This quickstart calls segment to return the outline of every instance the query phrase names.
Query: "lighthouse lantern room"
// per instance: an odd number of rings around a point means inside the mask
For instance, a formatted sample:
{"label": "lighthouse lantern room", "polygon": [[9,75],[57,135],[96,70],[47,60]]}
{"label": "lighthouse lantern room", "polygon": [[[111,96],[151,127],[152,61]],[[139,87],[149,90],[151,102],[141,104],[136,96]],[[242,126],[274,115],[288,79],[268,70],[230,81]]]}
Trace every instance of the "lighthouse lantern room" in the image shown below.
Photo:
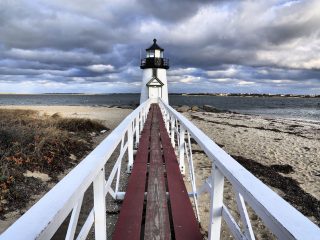
{"label": "lighthouse lantern room", "polygon": [[146,49],[146,58],[141,59],[141,63],[140,68],[143,69],[143,76],[141,93],[140,98],[140,104],[150,98],[152,102],[156,102],[159,97],[165,102],[168,103],[168,92],[166,71],[169,67],[169,60],[164,58],[163,51],[164,53],[164,49],[159,46],[154,38],[153,43],[150,47]]}

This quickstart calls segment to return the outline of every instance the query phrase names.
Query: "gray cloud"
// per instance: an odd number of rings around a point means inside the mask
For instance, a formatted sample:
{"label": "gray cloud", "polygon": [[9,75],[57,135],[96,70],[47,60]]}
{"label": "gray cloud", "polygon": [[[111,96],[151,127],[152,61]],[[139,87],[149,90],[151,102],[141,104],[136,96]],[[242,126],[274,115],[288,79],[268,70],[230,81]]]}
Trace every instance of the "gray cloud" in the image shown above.
{"label": "gray cloud", "polygon": [[[138,91],[142,73],[139,68],[140,48],[144,57],[144,49],[150,45],[153,38],[158,38],[160,45],[165,48],[165,55],[170,58],[171,68],[168,73],[171,91],[197,91],[240,91],[320,93],[320,27],[320,4],[317,0],[285,1],[191,1],[147,1],[143,0],[137,1],[68,0],[32,1],[23,0],[13,1],[4,0],[0,2],[0,91],[5,92],[15,89],[24,84],[26,90],[33,92],[58,91],[62,88],[71,91],[93,92],[98,91]],[[122,88],[113,86],[120,83]]]}

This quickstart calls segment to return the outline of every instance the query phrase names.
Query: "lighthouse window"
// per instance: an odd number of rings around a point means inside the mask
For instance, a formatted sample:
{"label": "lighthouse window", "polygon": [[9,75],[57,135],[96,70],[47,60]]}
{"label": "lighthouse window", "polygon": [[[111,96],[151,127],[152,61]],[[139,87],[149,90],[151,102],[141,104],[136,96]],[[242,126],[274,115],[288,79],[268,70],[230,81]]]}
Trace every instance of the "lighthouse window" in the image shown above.
{"label": "lighthouse window", "polygon": [[158,58],[160,57],[160,50],[155,50],[155,57]]}
{"label": "lighthouse window", "polygon": [[154,56],[154,51],[149,51],[149,57],[154,57],[155,55]]}

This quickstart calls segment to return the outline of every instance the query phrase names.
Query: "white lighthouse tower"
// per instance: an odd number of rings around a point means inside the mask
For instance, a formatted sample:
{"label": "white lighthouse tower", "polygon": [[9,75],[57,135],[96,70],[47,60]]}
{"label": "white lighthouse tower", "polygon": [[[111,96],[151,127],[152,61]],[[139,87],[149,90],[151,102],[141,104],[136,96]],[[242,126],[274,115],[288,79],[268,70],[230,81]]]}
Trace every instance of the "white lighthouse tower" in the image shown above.
{"label": "white lighthouse tower", "polygon": [[166,71],[169,67],[169,60],[164,58],[163,55],[164,50],[157,44],[157,40],[154,38],[153,43],[150,47],[146,49],[146,58],[141,59],[141,64],[140,68],[143,69],[143,73],[142,86],[140,98],[140,104],[150,98],[152,102],[156,102],[159,97],[165,102],[168,103],[168,92]]}

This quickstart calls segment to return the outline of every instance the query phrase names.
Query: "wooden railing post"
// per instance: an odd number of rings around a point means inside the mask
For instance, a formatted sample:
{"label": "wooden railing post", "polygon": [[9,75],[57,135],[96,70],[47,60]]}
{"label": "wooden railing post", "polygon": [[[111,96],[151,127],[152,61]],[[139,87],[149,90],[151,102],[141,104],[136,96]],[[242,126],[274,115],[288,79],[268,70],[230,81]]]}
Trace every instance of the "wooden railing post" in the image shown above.
{"label": "wooden railing post", "polygon": [[169,128],[170,118],[169,114],[165,109],[164,113],[165,111],[165,124],[168,134],[169,132]]}
{"label": "wooden railing post", "polygon": [[147,113],[147,108],[146,106],[143,110],[144,114],[144,119],[143,123],[144,125],[147,118],[147,115],[148,111]]}
{"label": "wooden railing post", "polygon": [[221,225],[222,216],[223,200],[224,180],[224,176],[218,168],[216,167],[214,163],[212,165],[212,174],[211,176],[212,180],[211,184],[212,188],[211,191],[210,212],[210,216],[208,230],[208,238],[209,240],[213,240],[220,239]]}
{"label": "wooden railing post", "polygon": [[135,146],[137,149],[139,142],[140,135],[139,128],[139,117],[138,115],[135,119]]}
{"label": "wooden railing post", "polygon": [[185,146],[184,148],[185,140],[185,130],[184,128],[180,123],[179,140],[180,138],[179,143],[179,166],[180,170],[183,175],[185,174],[185,170],[184,155],[184,150]]}
{"label": "wooden railing post", "polygon": [[93,182],[94,200],[94,212],[95,234],[95,239],[100,240],[106,240],[107,238],[106,219],[106,215],[105,184],[105,168],[101,169],[97,176]]}
{"label": "wooden railing post", "polygon": [[133,132],[132,125],[130,125],[128,129],[128,133],[127,131],[128,137],[127,135],[128,139],[128,161],[127,172],[130,173],[133,165]]}
{"label": "wooden railing post", "polygon": [[142,110],[139,114],[139,125],[140,123],[139,131],[139,135],[142,131],[143,127],[143,119],[142,121],[143,116],[141,115],[143,115]]}
{"label": "wooden railing post", "polygon": [[170,136],[171,138],[171,142],[174,149],[175,147],[175,120],[173,116],[171,116],[171,132]]}
{"label": "wooden railing post", "polygon": [[144,125],[144,106],[141,111],[141,117],[142,129]]}

